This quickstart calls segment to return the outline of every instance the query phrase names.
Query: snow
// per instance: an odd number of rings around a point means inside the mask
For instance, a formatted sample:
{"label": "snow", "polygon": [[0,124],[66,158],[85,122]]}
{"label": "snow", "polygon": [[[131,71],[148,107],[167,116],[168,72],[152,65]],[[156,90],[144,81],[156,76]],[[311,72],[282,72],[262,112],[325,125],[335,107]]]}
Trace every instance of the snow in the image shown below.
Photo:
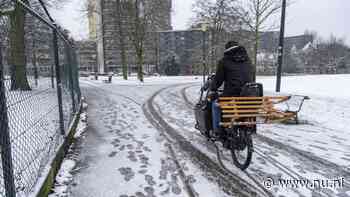
{"label": "snow", "polygon": [[[350,158],[350,134],[346,124],[350,122],[350,116],[346,115],[350,110],[350,96],[349,91],[341,91],[346,88],[345,84],[349,84],[350,75],[318,75],[316,76],[296,76],[283,78],[284,84],[282,89],[285,95],[293,94],[306,95],[311,97],[311,101],[306,101],[300,115],[301,120],[309,124],[295,125],[264,125],[259,127],[258,132],[262,135],[305,152],[329,162],[338,165],[348,171]],[[196,137],[195,130],[193,130],[193,124],[194,120],[190,113],[186,113],[179,95],[179,91],[170,90],[161,95],[156,101],[158,108],[166,118],[171,125],[184,135],[202,150],[206,147],[200,147],[200,138]],[[284,166],[302,174],[309,179],[321,179],[325,180],[333,174],[327,170],[313,170],[302,167],[301,161],[289,153],[279,149],[273,148],[271,153],[271,146],[267,145],[262,146],[260,139],[258,143],[259,149],[269,152],[279,161],[283,161]],[[249,170],[256,168],[267,174],[272,174],[279,170],[274,167],[268,165],[258,157],[258,164],[255,160]],[[266,95],[273,95],[275,77],[258,77],[258,81],[263,83],[266,91]],[[198,96],[199,84],[186,90],[192,102],[196,102]],[[290,191],[281,190],[276,193],[286,196],[299,195]],[[306,195],[311,195],[310,191],[303,188],[300,192]],[[333,172],[334,177],[337,170],[334,167]],[[172,102],[168,99],[171,97]]]}
{"label": "snow", "polygon": [[[282,77],[281,88],[282,92],[292,94],[307,95],[311,97],[320,97],[337,99],[344,100],[350,100],[350,87],[347,86],[347,84],[350,84],[350,75],[309,75],[307,76],[288,76]],[[258,77],[256,82],[262,82],[265,90],[269,91],[274,92],[276,85],[276,77]]]}
{"label": "snow", "polygon": [[302,51],[306,52],[313,47],[313,44],[310,42],[309,42],[303,47]]}
{"label": "snow", "polygon": [[[169,150],[167,139],[151,124],[143,113],[142,107],[149,98],[156,92],[171,85],[179,85],[162,91],[154,100],[154,106],[168,124],[196,148],[205,154],[212,160],[217,162],[215,149],[194,127],[193,111],[185,102],[181,94],[183,88],[188,87],[185,92],[188,97],[193,103],[197,102],[199,90],[202,80],[202,76],[176,77],[162,77],[145,77],[145,82],[141,83],[133,76],[127,82],[120,77],[114,77],[111,84],[103,83],[101,78],[98,82],[85,77],[81,79],[82,90],[89,104],[88,126],[84,133],[85,137],[80,145],[81,153],[76,156],[76,165],[71,183],[65,188],[69,196],[139,196],[187,196],[184,185]],[[255,153],[251,165],[246,172],[261,183],[268,177],[289,179],[291,174],[297,178],[316,179],[324,179],[335,178],[345,171],[349,173],[350,149],[350,133],[346,125],[350,122],[350,92],[346,88],[350,81],[350,75],[312,75],[310,76],[293,76],[283,77],[282,84],[283,95],[297,94],[309,96],[312,100],[306,101],[300,114],[300,120],[306,124],[294,125],[277,124],[259,126],[258,131],[259,136],[254,138],[256,150],[261,154]],[[176,156],[192,186],[199,196],[227,196],[223,189],[178,148],[175,146]],[[275,196],[313,196],[314,192],[307,188],[288,189],[275,186],[271,190]],[[224,163],[230,171],[253,185],[257,184],[246,174],[233,166],[229,152],[223,151]],[[274,95],[275,77],[258,76],[258,81],[264,83],[265,95]],[[329,189],[332,195],[350,196],[349,187],[342,189]],[[327,162],[334,164],[334,168],[327,166]],[[67,178],[62,180],[68,180],[71,176],[67,173]],[[290,169],[285,172],[281,169]]]}
{"label": "snow", "polygon": [[[57,175],[55,179],[55,184],[52,193],[48,196],[51,197],[64,197],[68,195],[68,186],[73,180],[73,176],[72,174],[76,167],[77,162],[76,161],[74,157],[74,151],[73,149],[75,141],[68,152],[70,153],[65,157],[65,158],[62,163]],[[79,121],[76,130],[76,134],[75,132],[74,138],[78,139],[84,137],[86,129],[87,129],[87,113],[88,105],[85,101],[85,100],[84,96],[81,100],[83,102],[82,105],[82,112],[81,112]]]}
{"label": "snow", "polygon": [[[269,137],[306,151],[311,152],[320,157],[349,168],[350,144],[350,133],[347,125],[350,121],[350,89],[344,84],[350,84],[350,75],[314,75],[310,76],[301,76],[283,77],[282,87],[283,93],[305,95],[310,96],[312,100],[306,101],[300,114],[300,119],[309,123],[306,125],[276,125],[268,125],[262,126],[265,135]],[[257,80],[263,82],[266,92],[272,92],[274,88],[274,79],[270,77],[262,77]],[[281,130],[285,131],[281,136]]]}
{"label": "snow", "polygon": [[[90,82],[81,81],[83,86],[91,88],[98,86],[102,86],[109,90],[96,90],[86,93],[90,107],[89,118],[89,127],[85,144],[80,158],[83,160],[87,157],[91,162],[76,175],[75,183],[79,186],[71,188],[71,196],[113,196],[151,194],[167,193],[167,196],[175,196],[179,192],[183,193],[183,186],[177,174],[173,163],[168,155],[164,139],[153,128],[146,120],[142,113],[142,108],[136,102],[142,102],[140,98],[136,97],[134,102],[119,96],[122,91],[113,89],[109,85],[96,83],[93,87]],[[139,88],[125,87],[123,91],[129,91],[137,92]],[[94,138],[91,137],[91,133],[94,133]],[[151,86],[150,91],[154,90]],[[128,86],[132,82],[128,82]]]}
{"label": "snow", "polygon": [[76,162],[74,160],[66,159],[62,162],[61,167],[56,177],[55,188],[53,189],[53,193],[48,196],[51,197],[62,197],[67,196],[67,194],[68,184],[73,180],[73,176],[71,173],[75,166],[76,166]]}
{"label": "snow", "polygon": [[[124,86],[134,86],[132,87],[139,86],[145,86],[164,85],[168,85],[178,83],[187,83],[200,82],[203,80],[202,76],[171,76],[173,77],[165,76],[149,76],[151,77],[146,76],[144,79],[144,82],[140,82],[137,78],[133,76],[128,78],[128,80],[125,80],[121,77],[113,77],[112,79],[112,83],[113,85]],[[89,81],[94,83],[95,84],[103,84],[103,78],[101,77],[100,76],[98,81],[88,80],[92,77],[85,77],[81,79],[85,81],[83,82],[87,82]]]}
{"label": "snow", "polygon": [[[63,138],[60,134],[58,128],[58,113],[57,90],[52,88],[49,78],[40,78],[38,81],[38,87],[31,83],[32,91],[6,91],[6,95],[9,125],[9,131],[11,140],[12,156],[13,162],[15,183],[20,197],[21,196],[33,195],[31,193],[38,190],[38,186],[44,181],[45,176],[58,148],[63,143]],[[70,108],[69,103],[66,99],[66,94],[63,94],[64,104],[64,117],[67,123],[70,119],[70,113],[66,113]],[[10,80],[5,80],[5,87],[10,88]]]}
{"label": "snow", "polygon": [[[78,124],[75,135],[74,134],[74,138],[78,138],[82,136],[85,132],[87,128],[87,112],[88,104],[84,102],[82,108],[82,114],[81,112],[79,122]],[[82,101],[86,100],[84,99],[86,98],[82,98]]]}

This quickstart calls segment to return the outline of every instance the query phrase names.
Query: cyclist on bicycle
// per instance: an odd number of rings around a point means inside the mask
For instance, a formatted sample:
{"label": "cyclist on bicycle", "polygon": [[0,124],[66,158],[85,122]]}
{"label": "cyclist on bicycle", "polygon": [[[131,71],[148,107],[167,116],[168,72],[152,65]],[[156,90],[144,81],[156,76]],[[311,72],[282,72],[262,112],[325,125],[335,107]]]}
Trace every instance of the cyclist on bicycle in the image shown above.
{"label": "cyclist on bicycle", "polygon": [[[254,81],[253,74],[253,68],[249,57],[245,48],[234,41],[229,41],[225,46],[224,57],[219,61],[216,72],[215,76],[211,84],[210,90],[215,93],[219,87],[221,87],[224,82],[223,96],[229,97],[232,96],[240,96],[241,91],[242,87],[246,84]],[[221,131],[220,123],[221,119],[221,113],[218,102],[217,97],[212,95],[213,100],[212,107],[213,133],[215,138],[220,137]]]}

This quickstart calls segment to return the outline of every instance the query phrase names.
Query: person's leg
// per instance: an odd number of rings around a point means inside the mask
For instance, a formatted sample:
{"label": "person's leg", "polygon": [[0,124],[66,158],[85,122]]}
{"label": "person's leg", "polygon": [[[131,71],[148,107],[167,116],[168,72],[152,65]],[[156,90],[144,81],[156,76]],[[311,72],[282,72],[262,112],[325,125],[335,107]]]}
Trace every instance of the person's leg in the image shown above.
{"label": "person's leg", "polygon": [[216,99],[212,104],[212,113],[213,127],[214,135],[218,136],[220,132],[220,128],[221,114],[219,103],[218,103]]}

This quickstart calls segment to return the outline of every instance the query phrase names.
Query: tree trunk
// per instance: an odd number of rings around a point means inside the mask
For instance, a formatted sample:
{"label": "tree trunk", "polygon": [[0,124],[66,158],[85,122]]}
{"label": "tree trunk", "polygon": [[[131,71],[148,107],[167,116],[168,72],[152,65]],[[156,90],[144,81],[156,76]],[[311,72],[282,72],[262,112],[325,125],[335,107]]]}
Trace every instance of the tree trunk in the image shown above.
{"label": "tree trunk", "polygon": [[[38,85],[38,75],[37,60],[36,51],[34,47],[35,47],[35,44],[33,44],[33,50],[32,63],[34,71],[34,75],[36,88]],[[35,42],[34,40],[33,42]]]}
{"label": "tree trunk", "polygon": [[[10,17],[11,22],[10,29],[10,57],[9,61],[11,66],[11,90],[31,90],[27,78],[26,68],[25,45],[25,28],[24,30],[25,22],[25,12],[19,3],[16,2],[14,12]],[[23,2],[28,3],[28,0]]]}
{"label": "tree trunk", "polygon": [[255,41],[254,45],[253,60],[253,67],[252,72],[253,70],[252,75],[253,75],[252,78],[255,82],[256,80],[256,74],[257,66],[258,60],[257,62],[258,55],[259,41],[260,37],[258,29],[256,29],[255,33],[255,37],[254,41]]}
{"label": "tree trunk", "polygon": [[255,17],[255,21],[254,28],[255,26],[254,42],[255,40],[254,47],[254,52],[253,50],[254,59],[252,73],[252,78],[255,83],[256,80],[256,74],[258,59],[257,61],[258,56],[259,42],[260,37],[259,33],[260,29],[260,25],[259,25],[261,21],[260,20],[260,15],[262,14],[260,11],[260,0],[258,0],[256,3],[255,12],[256,10]]}
{"label": "tree trunk", "polygon": [[35,86],[38,87],[38,71],[37,62],[36,45],[36,34],[35,30],[33,30],[32,35],[32,61],[34,76],[35,82]]}
{"label": "tree trunk", "polygon": [[117,10],[118,18],[117,16],[118,24],[119,33],[120,49],[120,53],[122,64],[122,69],[124,81],[128,79],[128,69],[126,61],[126,56],[125,41],[125,37],[126,37],[124,33],[122,22],[122,16],[123,16],[121,12],[122,12],[121,1],[119,0],[116,1]]}
{"label": "tree trunk", "polygon": [[143,50],[142,48],[138,50],[137,55],[137,61],[138,75],[138,79],[142,82],[144,82],[143,71]]}

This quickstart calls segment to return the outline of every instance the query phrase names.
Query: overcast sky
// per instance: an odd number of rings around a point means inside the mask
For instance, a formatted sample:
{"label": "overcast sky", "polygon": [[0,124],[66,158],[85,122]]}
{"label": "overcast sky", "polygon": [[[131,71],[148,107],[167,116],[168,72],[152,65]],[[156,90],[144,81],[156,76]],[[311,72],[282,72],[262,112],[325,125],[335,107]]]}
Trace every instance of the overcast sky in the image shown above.
{"label": "overcast sky", "polygon": [[[346,19],[350,20],[350,0],[295,0],[294,4],[287,8],[287,12],[286,35],[289,36],[303,34],[306,29],[317,31],[322,37],[329,37],[332,33],[337,36],[346,38],[348,44],[350,44],[350,25],[346,23]],[[61,13],[56,12],[53,14],[62,25],[71,31],[73,36],[78,39],[86,38],[88,33],[87,23],[81,12],[83,5],[82,0],[72,0],[72,2],[67,4],[60,12]],[[196,0],[173,0],[174,4],[173,9],[173,16],[172,21],[174,29],[186,29],[188,26],[190,18],[193,17],[192,10],[192,5]]]}

